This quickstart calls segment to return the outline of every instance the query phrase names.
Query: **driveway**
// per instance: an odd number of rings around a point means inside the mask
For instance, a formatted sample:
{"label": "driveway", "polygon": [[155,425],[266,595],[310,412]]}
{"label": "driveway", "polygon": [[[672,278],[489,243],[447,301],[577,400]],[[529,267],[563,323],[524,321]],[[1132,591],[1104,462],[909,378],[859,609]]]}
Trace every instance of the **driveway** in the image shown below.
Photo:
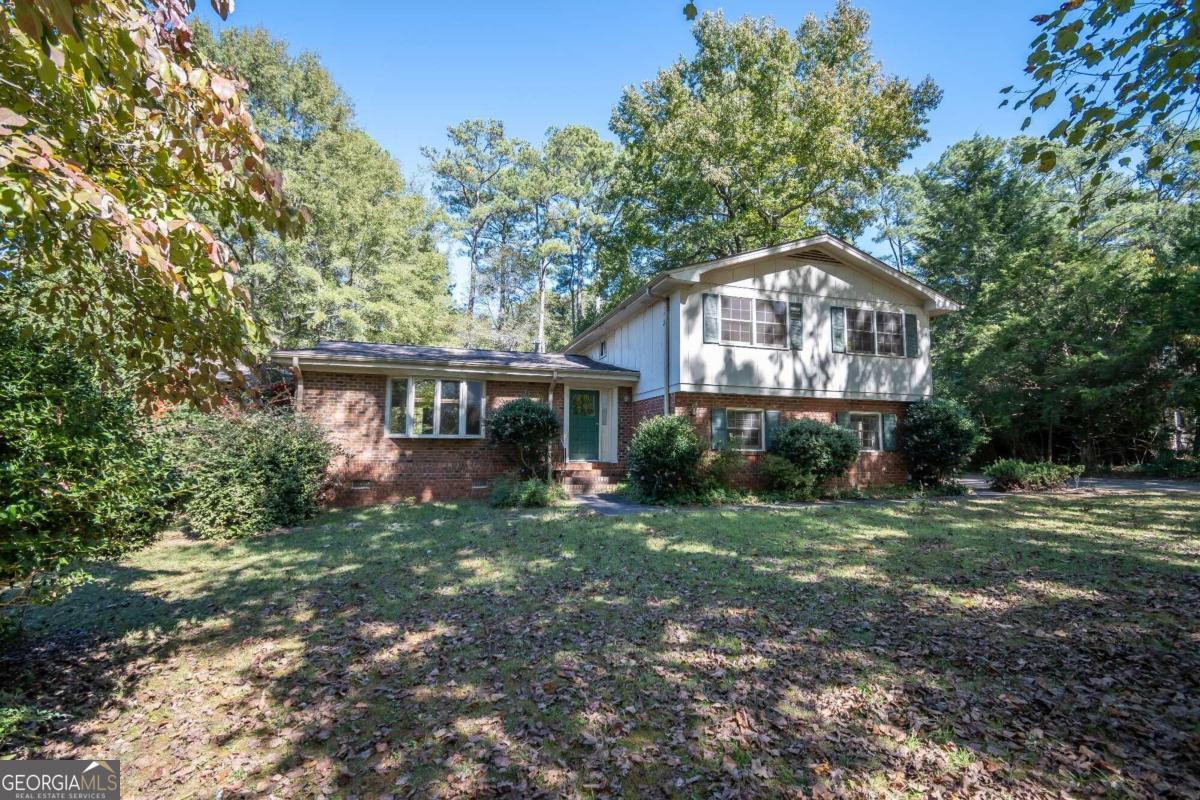
{"label": "driveway", "polygon": [[[1104,477],[1086,477],[1078,480],[1076,489],[1084,491],[1107,492],[1143,492],[1200,493],[1200,482],[1163,479]],[[973,474],[960,477],[960,482],[979,493],[988,492],[989,479],[980,474]]]}

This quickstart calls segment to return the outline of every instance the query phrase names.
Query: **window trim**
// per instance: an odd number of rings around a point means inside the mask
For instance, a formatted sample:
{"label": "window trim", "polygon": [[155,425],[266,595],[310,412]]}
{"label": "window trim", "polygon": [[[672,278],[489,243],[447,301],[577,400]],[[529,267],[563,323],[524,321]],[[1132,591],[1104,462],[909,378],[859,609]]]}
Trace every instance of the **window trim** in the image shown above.
{"label": "window trim", "polygon": [[[459,378],[401,374],[386,376],[386,383],[384,417],[384,430],[386,438],[419,440],[439,440],[454,439],[465,440],[482,439],[486,434],[487,381],[482,379]],[[442,382],[455,382],[459,384],[459,434],[412,434],[415,400],[413,383],[417,380],[430,380],[434,382],[433,405],[434,409],[433,428],[436,432],[440,427]],[[391,432],[391,424],[393,383],[399,380],[406,380],[406,431],[401,433]],[[481,383],[480,406],[480,432],[476,434],[465,434],[467,419],[468,393],[466,384],[472,382]]]}
{"label": "window trim", "polygon": [[[726,444],[729,449],[739,452],[765,452],[766,442],[765,443],[766,433],[765,409],[736,407],[728,407],[724,408],[726,418],[725,427]],[[731,433],[732,429],[729,416],[730,412],[748,412],[756,414],[759,418],[760,424],[759,428],[760,440],[758,447],[733,447]]]}
{"label": "window trim", "polygon": [[[902,310],[880,309],[876,308],[853,306],[844,306],[845,317],[843,323],[845,342],[845,355],[864,356],[874,356],[886,358],[907,358],[907,314]],[[849,315],[851,311],[860,312],[864,311],[871,312],[873,325],[872,334],[872,351],[867,351],[850,350],[851,334],[849,323]],[[900,330],[901,352],[897,354],[880,353],[878,348],[879,326],[879,313],[899,315],[900,319]]]}
{"label": "window trim", "polygon": [[[882,412],[868,411],[847,411],[849,419],[847,420],[853,424],[853,417],[860,416],[872,416],[876,418],[877,427],[876,431],[878,448],[866,448],[860,445],[859,450],[860,453],[874,453],[885,452],[883,446],[883,437]],[[855,432],[857,439],[857,432],[851,427],[852,432]]]}
{"label": "window trim", "polygon": [[[790,350],[791,304],[787,299],[782,300],[772,297],[747,296],[728,294],[715,294],[718,298],[717,320],[718,326],[718,344],[723,346],[744,347],[774,350]],[[751,327],[751,341],[747,342],[724,338],[724,324],[723,303],[725,298],[736,299],[747,299],[751,301],[751,313],[749,322]],[[780,303],[784,306],[783,329],[783,344],[779,345],[759,344],[758,330],[760,323],[757,317],[758,302]]]}
{"label": "window trim", "polygon": [[599,351],[598,360],[605,360],[608,355],[608,344],[607,339],[602,339],[599,345]]}

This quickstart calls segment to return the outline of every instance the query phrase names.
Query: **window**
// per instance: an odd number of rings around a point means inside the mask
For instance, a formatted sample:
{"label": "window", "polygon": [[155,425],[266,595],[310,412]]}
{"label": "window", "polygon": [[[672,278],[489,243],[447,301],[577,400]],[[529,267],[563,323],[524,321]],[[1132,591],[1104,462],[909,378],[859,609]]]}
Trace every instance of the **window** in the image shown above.
{"label": "window", "polygon": [[857,435],[860,450],[868,450],[873,451],[880,450],[880,415],[876,413],[849,413],[850,429]]}
{"label": "window", "polygon": [[763,450],[763,415],[761,411],[749,410],[727,409],[726,414],[728,430],[728,442],[730,448],[738,450]]}
{"label": "window", "polygon": [[599,347],[599,359],[603,359],[607,358],[607,340],[601,340]]}
{"label": "window", "polygon": [[749,298],[730,297],[721,295],[721,338],[723,341],[753,344],[753,331],[752,314],[753,300]]}
{"label": "window", "polygon": [[875,353],[875,338],[874,311],[848,308],[845,310],[847,341],[847,352],[854,353]]}
{"label": "window", "polygon": [[845,308],[846,353],[872,354],[904,357],[906,353],[905,346],[905,318],[904,313]]}
{"label": "window", "polygon": [[389,379],[387,392],[386,421],[387,435],[395,437],[482,437],[484,386],[482,381],[468,381],[399,377]]}
{"label": "window", "polygon": [[727,296],[721,295],[720,300],[720,338],[723,342],[782,348],[787,346],[788,307],[787,302]]}
{"label": "window", "polygon": [[903,314],[890,312],[877,312],[877,353],[881,355],[905,356],[904,327],[904,319]]}

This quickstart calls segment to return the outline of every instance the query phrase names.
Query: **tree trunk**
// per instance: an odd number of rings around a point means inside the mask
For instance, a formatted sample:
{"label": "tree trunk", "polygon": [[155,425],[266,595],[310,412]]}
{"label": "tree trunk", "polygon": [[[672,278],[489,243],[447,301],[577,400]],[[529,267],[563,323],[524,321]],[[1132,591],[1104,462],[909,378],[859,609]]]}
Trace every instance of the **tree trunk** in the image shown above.
{"label": "tree trunk", "polygon": [[540,353],[545,353],[545,283],[548,264],[547,260],[543,259],[540,265],[538,279],[538,305],[537,334],[535,344],[535,352]]}

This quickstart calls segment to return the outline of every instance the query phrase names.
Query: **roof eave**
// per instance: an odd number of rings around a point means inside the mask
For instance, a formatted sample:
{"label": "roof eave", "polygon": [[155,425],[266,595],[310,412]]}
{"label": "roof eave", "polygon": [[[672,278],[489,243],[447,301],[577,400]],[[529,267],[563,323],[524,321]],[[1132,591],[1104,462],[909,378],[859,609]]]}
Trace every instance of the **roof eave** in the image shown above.
{"label": "roof eave", "polygon": [[606,370],[584,367],[528,367],[500,365],[466,360],[444,361],[435,361],[424,359],[387,359],[349,356],[341,355],[333,357],[301,353],[297,351],[281,350],[270,353],[270,360],[281,365],[292,366],[295,362],[302,368],[318,371],[332,371],[344,369],[378,372],[395,372],[415,369],[421,372],[434,373],[440,371],[468,372],[506,377],[551,380],[556,377],[576,377],[608,382],[636,384],[641,373],[631,370]]}

